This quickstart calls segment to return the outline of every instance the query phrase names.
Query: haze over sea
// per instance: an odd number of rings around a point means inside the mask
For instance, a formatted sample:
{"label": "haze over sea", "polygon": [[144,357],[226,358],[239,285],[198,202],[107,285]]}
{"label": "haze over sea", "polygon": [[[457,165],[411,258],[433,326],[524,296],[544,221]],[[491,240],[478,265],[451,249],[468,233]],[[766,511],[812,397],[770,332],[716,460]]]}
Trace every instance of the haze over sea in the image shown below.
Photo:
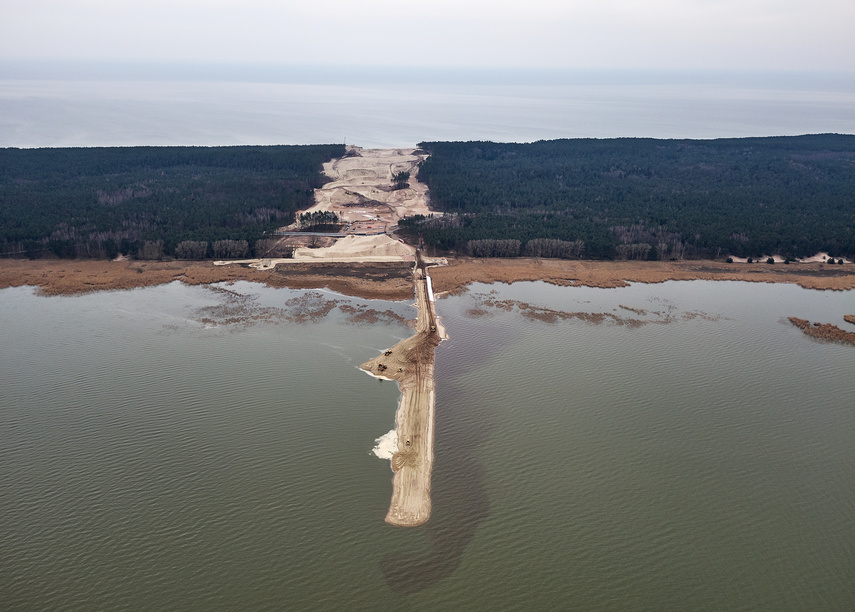
{"label": "haze over sea", "polygon": [[855,133],[855,73],[721,72],[555,70],[292,68],[266,66],[146,65],[16,62],[0,63],[0,147],[176,145],[301,144],[344,142],[366,147],[407,147],[426,140],[484,140],[519,142],[558,138],[603,137],[707,138],[789,135],[812,133]]}

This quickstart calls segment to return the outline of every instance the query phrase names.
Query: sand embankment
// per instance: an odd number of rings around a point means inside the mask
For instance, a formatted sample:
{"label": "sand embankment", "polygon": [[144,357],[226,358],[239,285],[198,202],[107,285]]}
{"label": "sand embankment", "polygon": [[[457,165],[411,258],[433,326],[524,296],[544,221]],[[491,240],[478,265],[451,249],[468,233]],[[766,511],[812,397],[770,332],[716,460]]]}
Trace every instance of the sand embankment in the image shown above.
{"label": "sand embankment", "polygon": [[358,261],[365,260],[379,261],[383,260],[394,261],[415,261],[415,248],[410,246],[387,235],[365,236],[350,235],[339,239],[332,246],[321,248],[312,248],[302,247],[295,250],[293,261],[311,261],[333,259]]}
{"label": "sand embankment", "polygon": [[417,309],[416,331],[413,336],[402,341],[360,367],[373,375],[398,381],[401,391],[401,398],[396,416],[397,450],[392,457],[392,466],[395,473],[393,480],[393,492],[389,510],[385,519],[390,524],[401,526],[414,526],[422,524],[429,519],[431,511],[431,481],[433,460],[435,396],[434,375],[434,350],[444,336],[444,331],[438,324],[433,304],[428,298],[426,272],[423,266],[415,265],[414,276]]}
{"label": "sand embankment", "polygon": [[[418,165],[428,154],[416,149],[364,149],[350,145],[344,158],[332,160],[324,165],[324,173],[333,180],[315,191],[315,204],[304,212],[327,211],[335,212],[347,226],[347,232],[389,232],[401,218],[418,214],[431,215],[428,205],[427,186],[417,180]],[[393,177],[400,172],[408,172],[410,176],[407,188],[394,189]]]}

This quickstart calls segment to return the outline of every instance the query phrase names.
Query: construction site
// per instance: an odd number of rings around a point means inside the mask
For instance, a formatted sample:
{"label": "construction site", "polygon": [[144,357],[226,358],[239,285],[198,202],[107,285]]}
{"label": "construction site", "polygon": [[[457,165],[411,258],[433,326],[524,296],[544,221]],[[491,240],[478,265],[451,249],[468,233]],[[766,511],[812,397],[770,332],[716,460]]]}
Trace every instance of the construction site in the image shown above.
{"label": "construction site", "polygon": [[[427,155],[416,149],[366,150],[350,145],[345,156],[324,165],[324,172],[333,180],[315,191],[315,205],[298,214],[296,223],[280,230],[280,243],[293,247],[293,258],[270,258],[248,262],[251,267],[261,270],[305,262],[354,264],[400,262],[411,262],[417,312],[415,333],[360,367],[375,376],[397,381],[402,394],[396,417],[397,449],[391,458],[394,472],[392,499],[385,521],[396,526],[416,526],[428,521],[431,511],[431,477],[433,464],[435,395],[434,384],[434,349],[446,335],[435,313],[435,298],[428,270],[428,265],[447,265],[446,259],[426,259],[422,252],[392,236],[402,218],[418,214],[429,215],[427,187],[418,181],[418,165]],[[307,233],[299,220],[299,219],[335,219],[339,227],[336,232],[323,232],[324,247],[310,237],[315,244],[307,245]]]}
{"label": "construction site", "polygon": [[427,521],[431,512],[431,477],[433,464],[435,395],[434,378],[434,348],[447,336],[436,315],[434,298],[431,281],[426,264],[417,251],[413,275],[418,313],[414,335],[400,342],[359,367],[375,376],[397,381],[401,391],[401,398],[396,417],[397,448],[392,457],[392,467],[394,471],[392,501],[385,519],[387,523],[400,526],[417,526]]}

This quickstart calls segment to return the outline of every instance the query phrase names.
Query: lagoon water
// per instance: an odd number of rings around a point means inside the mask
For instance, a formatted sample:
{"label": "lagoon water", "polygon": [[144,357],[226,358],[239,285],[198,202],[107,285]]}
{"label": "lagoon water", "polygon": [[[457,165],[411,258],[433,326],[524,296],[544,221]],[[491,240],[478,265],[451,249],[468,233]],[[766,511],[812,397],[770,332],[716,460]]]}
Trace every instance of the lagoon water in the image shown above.
{"label": "lagoon water", "polygon": [[0,63],[0,147],[353,143],[365,147],[410,147],[429,140],[488,140],[519,143],[542,139],[592,137],[718,138],[855,132],[855,73],[715,73],[703,72],[462,70],[456,71],[352,69],[315,69],[199,66],[195,67],[51,66]]}
{"label": "lagoon water", "polygon": [[211,610],[356,609],[850,610],[855,606],[852,565],[855,548],[855,350],[811,340],[784,320],[789,315],[838,324],[855,309],[852,292],[813,292],[791,286],[697,281],[603,289],[555,287],[541,283],[478,285],[437,305],[452,338],[437,348],[437,434],[432,521],[418,529],[393,528],[382,522],[391,494],[390,464],[370,454],[376,439],[392,427],[398,388],[361,373],[355,366],[411,332],[399,319],[415,314],[409,304],[352,299],[325,292],[291,291],[237,282],[226,291],[178,285],[68,297],[40,297],[27,287],[0,291],[0,610]]}

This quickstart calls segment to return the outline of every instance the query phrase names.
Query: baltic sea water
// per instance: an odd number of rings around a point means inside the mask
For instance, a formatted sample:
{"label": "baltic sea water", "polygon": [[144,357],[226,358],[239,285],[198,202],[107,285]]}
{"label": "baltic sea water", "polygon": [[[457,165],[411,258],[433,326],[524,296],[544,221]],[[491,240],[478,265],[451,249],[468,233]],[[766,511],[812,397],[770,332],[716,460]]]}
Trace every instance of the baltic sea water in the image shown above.
{"label": "baltic sea water", "polygon": [[725,73],[585,71],[383,71],[360,69],[339,70],[207,69],[81,69],[49,70],[0,64],[0,146],[13,147],[350,143],[365,147],[410,147],[429,140],[483,140],[525,142],[542,139],[591,137],[719,138],[855,132],[855,73]]}
{"label": "baltic sea water", "polygon": [[0,369],[2,393],[0,452],[0,608],[11,610],[48,609],[89,610],[473,609],[844,610],[855,602],[851,578],[855,465],[855,354],[850,347],[815,342],[784,320],[788,315],[840,324],[855,308],[850,292],[816,292],[785,285],[692,281],[603,289],[557,287],[539,283],[476,286],[437,304],[452,337],[437,349],[437,433],[432,520],[421,529],[397,529],[383,523],[392,488],[389,463],[370,454],[375,440],[393,425],[397,386],[371,378],[355,367],[411,332],[399,319],[415,314],[410,305],[236,283],[228,292],[178,284],[73,297],[40,297],[30,287],[0,290]]}

